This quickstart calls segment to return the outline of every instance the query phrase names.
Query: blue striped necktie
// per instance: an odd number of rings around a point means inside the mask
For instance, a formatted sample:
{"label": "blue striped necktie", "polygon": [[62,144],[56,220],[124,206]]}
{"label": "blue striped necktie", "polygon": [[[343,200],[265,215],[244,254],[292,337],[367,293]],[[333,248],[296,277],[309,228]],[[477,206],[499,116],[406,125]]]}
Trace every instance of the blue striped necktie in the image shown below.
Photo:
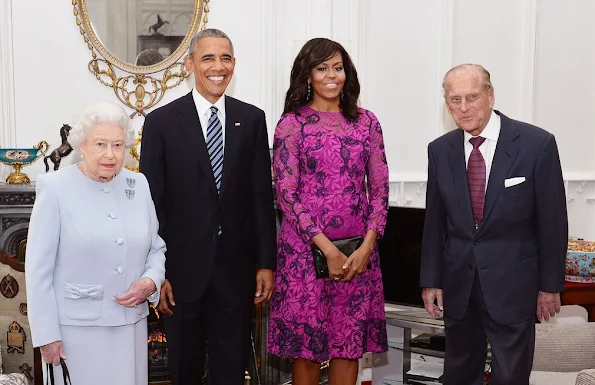
{"label": "blue striped necktie", "polygon": [[213,105],[210,109],[212,113],[209,119],[207,127],[207,137],[206,139],[207,149],[211,164],[216,185],[218,191],[220,190],[223,170],[223,134],[222,125],[217,115],[218,109]]}

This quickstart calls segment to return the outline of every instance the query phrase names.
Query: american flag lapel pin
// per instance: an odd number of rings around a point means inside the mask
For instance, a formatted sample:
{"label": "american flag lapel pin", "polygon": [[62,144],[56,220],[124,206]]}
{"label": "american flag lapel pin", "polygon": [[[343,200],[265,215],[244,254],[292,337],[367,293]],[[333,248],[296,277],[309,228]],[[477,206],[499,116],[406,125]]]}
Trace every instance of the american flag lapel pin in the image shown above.
{"label": "american flag lapel pin", "polygon": [[233,124],[237,127],[241,126],[241,123],[240,122],[236,122]]}

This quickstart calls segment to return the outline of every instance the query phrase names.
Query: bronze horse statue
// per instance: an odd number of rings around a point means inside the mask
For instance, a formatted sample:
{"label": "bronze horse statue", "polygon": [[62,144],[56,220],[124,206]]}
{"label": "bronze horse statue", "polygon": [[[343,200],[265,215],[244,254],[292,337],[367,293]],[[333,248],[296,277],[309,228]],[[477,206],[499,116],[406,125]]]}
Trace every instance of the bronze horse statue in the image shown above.
{"label": "bronze horse statue", "polygon": [[160,15],[158,13],[157,16],[157,23],[149,27],[149,32],[150,34],[152,29],[153,30],[153,34],[161,35],[162,34],[158,32],[158,29],[162,27],[165,24],[169,24],[169,21],[163,21]]}
{"label": "bronze horse statue", "polygon": [[59,169],[60,163],[62,158],[65,157],[71,153],[73,149],[66,139],[71,129],[71,126],[67,124],[63,124],[60,130],[60,134],[62,142],[61,145],[54,150],[47,156],[45,156],[43,160],[46,168],[46,172],[50,171],[49,170],[48,158],[52,161],[54,165],[53,169],[56,171]]}

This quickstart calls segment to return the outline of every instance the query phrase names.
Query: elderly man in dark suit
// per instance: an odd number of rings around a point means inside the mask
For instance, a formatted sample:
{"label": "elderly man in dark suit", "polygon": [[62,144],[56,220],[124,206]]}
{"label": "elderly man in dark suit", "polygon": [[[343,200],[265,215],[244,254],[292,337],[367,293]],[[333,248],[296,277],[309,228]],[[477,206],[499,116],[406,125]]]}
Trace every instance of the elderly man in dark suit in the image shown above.
{"label": "elderly man in dark suit", "polygon": [[469,64],[455,67],[446,74],[443,84],[446,105],[458,128],[433,141],[428,148],[429,159],[425,225],[422,253],[421,284],[425,309],[436,319],[442,310],[446,330],[445,385],[482,385],[486,353],[486,338],[492,349],[492,380],[494,385],[527,385],[531,369],[535,336],[535,316],[547,320],[560,309],[560,292],[564,287],[564,262],[568,235],[565,193],[557,146],[553,135],[535,126],[508,118],[498,111],[493,111],[494,95],[489,73],[482,66]]}
{"label": "elderly man in dark suit", "polygon": [[[194,75],[195,87],[190,93],[149,114],[144,125],[141,152],[140,170],[148,178],[160,225],[160,233],[168,245],[166,264],[166,281],[163,285],[158,310],[166,315],[165,324],[173,385],[197,385],[200,381],[204,359],[205,343],[208,348],[211,385],[238,385],[243,384],[249,349],[252,303],[259,304],[271,297],[274,285],[273,270],[276,264],[275,223],[268,138],[264,111],[224,94],[234,72],[235,60],[232,44],[228,36],[219,30],[208,29],[198,33],[191,41],[186,66]],[[256,275],[256,292],[253,284]]]}

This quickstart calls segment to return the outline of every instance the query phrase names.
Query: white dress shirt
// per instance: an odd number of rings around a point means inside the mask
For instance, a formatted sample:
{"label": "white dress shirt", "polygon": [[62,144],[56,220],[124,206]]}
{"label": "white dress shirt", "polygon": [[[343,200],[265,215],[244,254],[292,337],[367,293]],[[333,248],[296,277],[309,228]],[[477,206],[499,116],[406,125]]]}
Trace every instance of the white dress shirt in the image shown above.
{"label": "white dress shirt", "polygon": [[201,95],[197,92],[196,88],[193,88],[192,95],[197,110],[203,134],[206,142],[207,134],[208,122],[210,117],[212,113],[210,109],[214,105],[218,110],[217,115],[220,121],[222,126],[223,142],[223,151],[225,147],[225,125],[226,119],[225,112],[225,95],[219,98],[215,104],[212,104]]}
{"label": "white dress shirt", "polygon": [[[501,121],[499,116],[493,111],[492,112],[490,118],[486,126],[480,135],[480,136],[487,139],[478,147],[484,159],[486,166],[486,191],[492,164],[501,128]],[[472,150],[473,150],[473,145],[468,141],[473,136],[465,131],[464,134],[464,145],[466,164],[468,165],[469,158]]]}

